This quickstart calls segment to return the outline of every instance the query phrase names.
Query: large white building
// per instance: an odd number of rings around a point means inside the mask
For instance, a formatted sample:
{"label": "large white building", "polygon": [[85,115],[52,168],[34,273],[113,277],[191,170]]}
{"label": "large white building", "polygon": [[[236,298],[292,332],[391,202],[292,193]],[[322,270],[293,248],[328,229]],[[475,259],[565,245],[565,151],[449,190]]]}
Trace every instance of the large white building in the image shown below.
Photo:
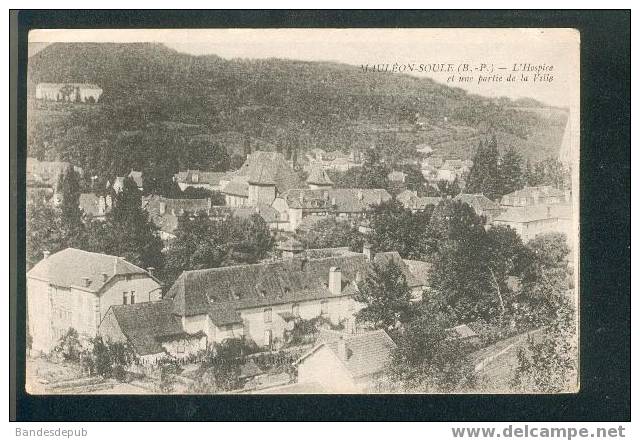
{"label": "large white building", "polygon": [[32,340],[32,351],[49,352],[70,327],[89,337],[95,336],[102,319],[112,305],[133,304],[158,301],[161,297],[161,285],[149,272],[130,263],[119,257],[68,248],[44,258],[27,273],[27,293],[28,327]]}
{"label": "large white building", "polygon": [[36,87],[36,99],[48,101],[78,102],[87,103],[94,103],[99,100],[103,92],[102,88],[94,84],[82,83],[39,83]]}

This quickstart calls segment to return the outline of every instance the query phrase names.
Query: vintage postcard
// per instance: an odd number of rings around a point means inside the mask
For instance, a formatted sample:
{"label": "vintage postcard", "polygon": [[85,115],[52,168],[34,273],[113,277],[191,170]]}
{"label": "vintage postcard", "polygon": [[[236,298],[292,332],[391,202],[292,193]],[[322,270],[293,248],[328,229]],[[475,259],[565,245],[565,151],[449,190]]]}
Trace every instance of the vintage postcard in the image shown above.
{"label": "vintage postcard", "polygon": [[576,393],[579,389],[579,219],[580,33],[572,29],[122,29],[32,30],[29,34],[26,183],[27,391],[32,394],[348,394]]}

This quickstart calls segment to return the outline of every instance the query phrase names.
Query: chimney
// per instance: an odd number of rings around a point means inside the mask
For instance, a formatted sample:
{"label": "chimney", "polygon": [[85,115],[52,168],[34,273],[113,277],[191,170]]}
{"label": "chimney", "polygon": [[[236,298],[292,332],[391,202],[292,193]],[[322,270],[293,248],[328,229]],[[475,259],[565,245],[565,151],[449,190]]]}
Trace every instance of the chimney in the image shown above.
{"label": "chimney", "polygon": [[337,342],[337,353],[340,360],[347,360],[348,356],[347,351],[347,347],[345,339],[343,335],[340,335],[340,336]]}
{"label": "chimney", "polygon": [[147,271],[149,274],[149,275],[153,276],[154,274],[155,268],[153,267],[149,267],[148,266]]}
{"label": "chimney", "polygon": [[89,287],[91,285],[91,281],[90,278],[86,277],[82,277],[83,285],[85,287]]}
{"label": "chimney", "polygon": [[339,267],[331,267],[329,271],[329,285],[328,287],[331,294],[337,295],[341,294],[342,287],[342,283],[341,270]]}
{"label": "chimney", "polygon": [[50,255],[50,251],[46,250],[43,250],[43,259],[47,259]]}
{"label": "chimney", "polygon": [[103,272],[101,275],[102,275],[102,279],[104,283],[105,282],[108,280],[108,274]]}
{"label": "chimney", "polygon": [[366,242],[363,246],[363,253],[367,261],[371,262],[374,258],[375,256],[372,249],[372,245]]}

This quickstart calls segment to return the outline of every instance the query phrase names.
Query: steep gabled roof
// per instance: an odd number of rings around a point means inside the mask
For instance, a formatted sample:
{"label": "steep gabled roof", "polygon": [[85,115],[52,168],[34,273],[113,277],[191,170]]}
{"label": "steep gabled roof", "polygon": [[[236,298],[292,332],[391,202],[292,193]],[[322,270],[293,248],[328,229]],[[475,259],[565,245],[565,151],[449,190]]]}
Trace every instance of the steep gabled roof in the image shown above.
{"label": "steep gabled roof", "polygon": [[171,300],[162,300],[154,302],[147,302],[125,305],[112,305],[111,309],[120,329],[134,347],[135,351],[140,355],[158,354],[164,351],[161,341],[186,335],[179,318],[172,313],[173,307]]}
{"label": "steep gabled roof", "polygon": [[[283,193],[292,188],[299,188],[303,186],[298,174],[289,165],[282,153],[274,152],[257,151],[247,156],[245,163],[237,172],[227,187],[233,182],[241,178],[239,182],[245,181],[249,184],[260,185],[272,185],[276,187],[278,193]],[[225,188],[222,192],[235,194]]]}
{"label": "steep gabled roof", "polygon": [[492,210],[500,210],[500,205],[493,201],[488,198],[481,193],[477,194],[466,194],[462,193],[458,195],[453,199],[465,203],[474,209],[476,212]]}
{"label": "steep gabled roof", "polygon": [[247,176],[234,176],[222,190],[222,193],[237,196],[248,197],[249,191],[249,185]]}
{"label": "steep gabled roof", "polygon": [[[78,287],[93,292],[99,292],[108,281],[115,276],[137,274],[150,276],[147,271],[134,265],[119,257],[103,254],[90,252],[73,248],[68,248],[52,255],[36,264],[26,275],[30,277],[45,280],[54,285],[67,288],[72,287]],[[85,286],[83,278],[89,278],[89,286]]]}
{"label": "steep gabled roof", "polygon": [[251,265],[243,265],[183,272],[165,296],[174,299],[176,314],[189,316],[202,314],[232,316],[230,311],[246,308],[295,302],[341,296],[346,294],[332,294],[328,289],[329,268],[340,267],[342,271],[343,288],[355,280],[359,271],[363,277],[369,267],[363,255],[353,256],[341,256],[319,259],[310,259],[298,258]]}
{"label": "steep gabled roof", "polygon": [[[318,339],[318,344],[295,362],[298,364],[324,346],[330,349],[342,363],[354,379],[370,376],[384,371],[391,361],[392,355],[396,345],[383,329],[362,333],[352,334],[326,330],[321,330]],[[345,354],[341,354],[339,346],[341,339],[345,345]]]}

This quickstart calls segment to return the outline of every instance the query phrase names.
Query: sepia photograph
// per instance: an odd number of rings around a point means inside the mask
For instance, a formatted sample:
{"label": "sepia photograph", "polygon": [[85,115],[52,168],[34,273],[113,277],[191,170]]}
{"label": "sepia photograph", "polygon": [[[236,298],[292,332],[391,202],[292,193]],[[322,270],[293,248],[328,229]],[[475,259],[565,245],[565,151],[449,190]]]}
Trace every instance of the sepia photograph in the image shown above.
{"label": "sepia photograph", "polygon": [[397,394],[574,394],[580,392],[580,31],[566,28],[247,28],[243,29],[33,29],[29,31],[26,85],[26,390],[30,395]]}

